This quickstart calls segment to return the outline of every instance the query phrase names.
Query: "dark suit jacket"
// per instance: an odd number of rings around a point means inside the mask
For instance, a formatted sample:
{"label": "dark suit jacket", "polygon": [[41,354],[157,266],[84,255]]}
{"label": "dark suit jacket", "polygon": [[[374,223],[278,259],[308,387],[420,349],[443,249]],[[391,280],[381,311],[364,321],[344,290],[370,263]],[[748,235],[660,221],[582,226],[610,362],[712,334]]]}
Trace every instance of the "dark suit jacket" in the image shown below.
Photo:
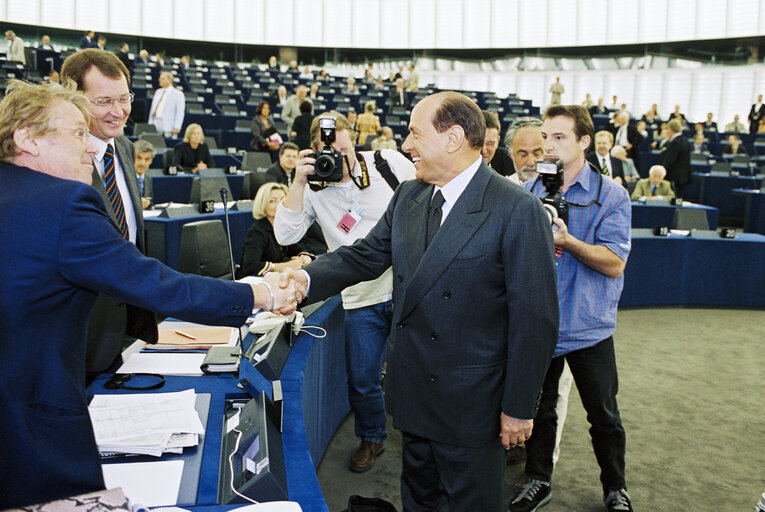
{"label": "dark suit jacket", "polygon": [[255,221],[248,231],[243,245],[238,276],[262,275],[268,263],[279,263],[288,261],[302,252],[311,252],[303,246],[302,241],[292,245],[286,246],[279,245],[275,238],[272,225],[266,217]]}
{"label": "dark suit jacket", "polygon": [[667,171],[667,175],[666,179],[673,183],[676,188],[687,184],[691,182],[691,168],[690,164],[691,144],[681,133],[680,135],[671,140],[667,143],[662,164]]}
{"label": "dark suit jacket", "polygon": [[[286,174],[278,161],[270,166],[265,172],[266,176],[266,182],[274,182],[282,184],[289,187],[292,183],[288,183],[288,179]],[[291,174],[292,180],[294,180],[295,174],[294,168]]]}
{"label": "dark suit jacket", "polygon": [[191,172],[194,167],[201,161],[205,163],[209,169],[215,166],[209,149],[206,143],[200,143],[196,151],[192,149],[189,143],[182,142],[174,147],[173,165],[185,172]]}
{"label": "dark suit jacket", "polygon": [[491,168],[501,175],[504,176],[508,176],[514,174],[515,172],[514,164],[507,148],[502,147],[498,147],[490,163]]}
{"label": "dark suit jacket", "polygon": [[758,110],[755,108],[757,104],[751,104],[750,111],[748,115],[748,119],[750,122],[750,133],[756,133],[759,125],[759,120],[765,117],[765,103],[763,103]]}
{"label": "dark suit jacket", "polygon": [[434,187],[417,179],[400,183],[383,217],[364,239],[326,254],[305,268],[311,277],[309,300],[324,299],[357,282],[376,278],[393,264],[393,323],[387,353],[386,402],[397,429],[429,439],[457,446],[484,446],[498,437],[500,410],[514,418],[534,418],[542,385],[558,336],[558,311],[554,257],[550,225],[538,199],[482,164],[448,215],[429,247],[424,249],[427,212]]}
{"label": "dark suit jacket", "polygon": [[125,66],[129,71],[131,68],[131,61],[130,61],[128,53],[121,50],[118,50],[115,54]]}
{"label": "dark suit jacket", "polygon": [[83,35],[80,40],[80,49],[96,48],[98,47],[97,40],[95,39],[90,39],[90,40],[85,36]]}
{"label": "dark suit jacket", "polygon": [[731,154],[744,155],[748,155],[746,148],[743,143],[740,143],[737,148],[737,151],[734,152],[733,148],[730,144],[726,144],[723,149],[722,154]]}
{"label": "dark suit jacket", "polygon": [[[611,176],[615,178],[617,176],[624,180],[623,163],[622,161],[614,157],[609,154],[609,164],[611,171]],[[602,172],[599,156],[597,155],[595,151],[591,151],[586,154],[586,159],[592,167],[598,170],[598,172]]]}
{"label": "dark suit jacket", "polygon": [[241,325],[252,310],[252,292],[248,286],[217,279],[185,276],[140,253],[133,244],[123,240],[106,214],[101,196],[89,185],[57,178],[5,163],[0,168],[0,281],[4,285],[0,305],[0,361],[4,362],[0,378],[0,509],[47,501],[104,488],[99,457],[87,409],[85,385],[85,353],[87,321],[97,293],[108,293],[120,300],[190,321],[233,326]]}
{"label": "dark suit jacket", "polygon": [[[110,296],[102,294],[97,297],[88,325],[86,370],[92,374],[106,370],[120,354],[127,338],[138,338],[154,343],[158,336],[156,322],[153,313],[127,304]],[[134,166],[134,150],[131,142],[125,136],[114,138],[116,155],[122,167],[130,197],[122,197],[123,201],[131,201],[136,216],[136,246],[141,253],[145,253],[144,228],[141,199]],[[100,194],[108,215],[116,231],[117,221],[106,194],[102,178],[94,166],[92,178],[94,187]]]}

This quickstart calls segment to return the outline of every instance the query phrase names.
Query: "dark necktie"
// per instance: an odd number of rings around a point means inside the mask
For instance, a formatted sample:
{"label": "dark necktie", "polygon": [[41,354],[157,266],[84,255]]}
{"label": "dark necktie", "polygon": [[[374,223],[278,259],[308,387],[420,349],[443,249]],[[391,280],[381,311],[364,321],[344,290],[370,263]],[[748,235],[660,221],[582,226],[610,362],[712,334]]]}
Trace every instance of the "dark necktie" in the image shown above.
{"label": "dark necktie", "polygon": [[141,196],[145,195],[144,194],[144,178],[143,176],[139,176],[138,179],[139,191]]}
{"label": "dark necktie", "polygon": [[426,231],[426,249],[432,241],[441,225],[442,213],[442,207],[445,201],[440,189],[432,198],[428,213]]}
{"label": "dark necktie", "polygon": [[113,147],[108,143],[104,156],[104,183],[109,201],[117,221],[118,228],[123,238],[128,239],[128,232],[123,202],[117,185]]}
{"label": "dark necktie", "polygon": [[651,194],[652,196],[656,196],[657,190],[657,186],[653,185],[651,185]]}

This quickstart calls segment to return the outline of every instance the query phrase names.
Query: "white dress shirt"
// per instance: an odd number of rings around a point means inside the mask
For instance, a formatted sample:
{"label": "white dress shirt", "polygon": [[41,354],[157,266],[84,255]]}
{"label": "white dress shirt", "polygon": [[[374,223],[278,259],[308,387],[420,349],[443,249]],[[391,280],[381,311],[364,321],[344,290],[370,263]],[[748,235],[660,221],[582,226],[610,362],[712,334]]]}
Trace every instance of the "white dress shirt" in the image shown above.
{"label": "white dress shirt", "polygon": [[440,190],[443,196],[445,201],[442,207],[441,226],[453,207],[477,171],[483,159],[479,154],[478,159],[466,169],[453,178],[442,187],[434,187],[433,195]]}

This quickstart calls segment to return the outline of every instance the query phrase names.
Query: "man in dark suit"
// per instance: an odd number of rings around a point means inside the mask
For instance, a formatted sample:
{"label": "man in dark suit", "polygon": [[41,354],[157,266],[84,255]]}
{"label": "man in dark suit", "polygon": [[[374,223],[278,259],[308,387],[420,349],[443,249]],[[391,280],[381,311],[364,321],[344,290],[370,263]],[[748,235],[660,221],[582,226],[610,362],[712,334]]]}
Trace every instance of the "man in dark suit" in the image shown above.
{"label": "man in dark suit", "polygon": [[[145,253],[144,230],[141,198],[134,166],[134,150],[132,144],[122,133],[130,112],[133,96],[129,89],[129,71],[114,54],[93,49],[86,49],[73,54],[64,61],[61,72],[62,79],[68,78],[74,81],[87,98],[92,116],[90,127],[90,138],[99,149],[93,159],[93,185],[103,198],[107,212],[117,230],[141,251]],[[157,328],[153,313],[130,305],[106,295],[101,295],[97,300],[89,323],[87,361],[87,371],[92,376],[107,369],[122,351],[124,344],[132,338],[139,338],[149,342],[157,339]]]}
{"label": "man in dark suit", "polygon": [[294,178],[295,168],[298,158],[299,148],[295,143],[287,142],[282,145],[279,150],[279,159],[266,170],[266,181],[280,183],[290,187]]}
{"label": "man in dark suit", "polygon": [[759,125],[759,121],[765,117],[765,104],[763,104],[763,95],[759,94],[757,100],[757,102],[751,106],[750,111],[748,115],[748,120],[750,121],[750,125],[749,132],[753,134],[757,133]]}
{"label": "man in dark suit", "polygon": [[[309,299],[318,300],[333,295],[349,285],[377,277],[392,265],[394,310],[387,356],[386,399],[395,427],[403,432],[401,492],[404,510],[437,510],[448,502],[450,512],[502,511],[504,449],[524,442],[530,434],[540,388],[557,335],[557,300],[550,225],[539,200],[490,170],[480,156],[485,130],[482,112],[468,97],[454,92],[441,92],[425,98],[412,110],[408,136],[401,148],[412,155],[418,179],[400,183],[383,217],[364,239],[330,252],[304,269],[310,277]],[[306,274],[300,270],[292,275],[306,282]]]}
{"label": "man in dark suit", "polygon": [[667,125],[669,133],[669,140],[666,145],[662,163],[667,172],[667,178],[672,184],[677,197],[682,198],[684,187],[691,182],[691,167],[690,163],[691,145],[687,138],[682,136],[683,128],[681,124],[677,119],[673,119]]}
{"label": "man in dark suit", "polygon": [[0,509],[13,508],[104,489],[100,459],[88,413],[85,386],[85,352],[87,319],[99,291],[178,318],[218,325],[241,326],[254,308],[280,307],[287,313],[304,292],[291,287],[281,289],[278,277],[268,278],[269,285],[250,285],[179,273],[150,258],[144,256],[115,230],[99,193],[89,185],[92,175],[92,156],[98,151],[85,119],[88,101],[81,95],[57,85],[33,85],[11,80],[0,108],[0,211],[0,282],[4,283],[0,304],[0,357],[4,365],[0,377]]}
{"label": "man in dark suit", "polygon": [[595,134],[595,141],[594,150],[587,152],[586,159],[590,165],[599,171],[600,173],[613,178],[620,183],[624,183],[624,178],[623,165],[622,161],[612,156],[610,151],[613,146],[613,135],[607,131],[603,130]]}
{"label": "man in dark suit", "polygon": [[515,171],[512,160],[507,148],[500,145],[500,132],[501,126],[497,114],[491,111],[483,110],[482,112],[486,126],[486,132],[483,146],[481,154],[486,164],[501,175],[506,176],[512,175]]}
{"label": "man in dark suit", "polygon": [[127,42],[122,42],[116,54],[116,55],[127,69],[131,69],[130,68],[132,64],[129,57],[129,46]]}
{"label": "man in dark suit", "polygon": [[628,113],[622,112],[615,116],[610,125],[609,123],[609,128],[614,137],[613,145],[619,145],[627,149],[628,157],[632,159],[635,164],[636,168],[640,169],[640,162],[639,143],[643,140],[643,136],[637,131],[636,127],[629,125],[630,117]]}
{"label": "man in dark suit", "polygon": [[727,154],[734,155],[749,155],[745,147],[741,142],[740,137],[736,134],[732,134],[728,136],[728,143],[724,147],[722,151],[723,155]]}
{"label": "man in dark suit", "polygon": [[80,49],[97,48],[97,43],[95,40],[95,35],[94,31],[90,30],[84,33],[80,40]]}

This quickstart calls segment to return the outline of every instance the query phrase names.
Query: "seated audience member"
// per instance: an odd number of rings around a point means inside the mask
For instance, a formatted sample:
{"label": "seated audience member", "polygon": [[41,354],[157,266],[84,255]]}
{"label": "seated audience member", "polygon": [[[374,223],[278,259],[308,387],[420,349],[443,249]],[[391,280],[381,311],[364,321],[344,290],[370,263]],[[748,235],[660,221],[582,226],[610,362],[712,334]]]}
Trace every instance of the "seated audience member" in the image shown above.
{"label": "seated audience member", "polygon": [[660,117],[658,113],[658,109],[657,104],[653,104],[649,110],[642,116],[641,120],[645,122],[648,126],[657,127],[661,121]]}
{"label": "seated audience member", "polygon": [[709,153],[708,144],[704,141],[706,140],[703,133],[696,132],[693,138],[692,152],[698,154],[705,154]]}
{"label": "seated audience member", "polygon": [[290,187],[294,178],[294,172],[298,157],[299,149],[297,145],[288,141],[282,145],[279,150],[279,159],[268,168],[266,172],[266,181],[279,183]]}
{"label": "seated audience member", "polygon": [[308,66],[306,66],[300,74],[298,78],[302,79],[313,80],[314,78],[314,74],[310,72],[310,70]]}
{"label": "seated audience member", "polygon": [[392,111],[394,107],[399,106],[407,107],[407,93],[404,87],[404,82],[403,78],[397,78],[395,81],[395,87],[391,91],[389,97],[389,103],[390,111]]}
{"label": "seated audience member", "polygon": [[681,124],[682,130],[688,130],[690,127],[685,117],[682,113],[677,113],[679,114],[675,115],[674,119],[678,120]]}
{"label": "seated audience member", "polygon": [[666,176],[666,169],[660,165],[653,165],[649,171],[649,178],[639,180],[630,198],[634,201],[648,198],[667,199],[673,199],[675,195],[669,182],[664,180]]}
{"label": "seated audience member", "polygon": [[148,51],[145,49],[139,50],[139,54],[134,61],[134,66],[147,66],[150,64],[149,55]]}
{"label": "seated audience member", "polygon": [[191,61],[189,55],[183,55],[181,58],[181,68],[183,72],[184,73],[185,73],[190,70],[191,66]]}
{"label": "seated audience member", "polygon": [[299,72],[298,64],[296,60],[291,60],[289,64],[288,68],[286,71],[294,75],[294,74],[298,74]]}
{"label": "seated audience member", "polygon": [[707,114],[707,118],[706,120],[703,124],[705,129],[711,131],[717,131],[717,124],[713,119],[713,114],[714,113],[710,112]]}
{"label": "seated audience member", "polygon": [[199,124],[193,123],[186,128],[183,141],[174,147],[173,165],[180,171],[193,173],[197,173],[199,169],[205,169],[214,167],[209,148],[204,142],[204,132]]}
{"label": "seated audience member", "polygon": [[346,86],[343,90],[344,93],[349,94],[358,94],[359,92],[358,86],[356,86],[355,82],[355,78],[352,76],[347,76]]}
{"label": "seated audience member", "polygon": [[376,108],[376,105],[374,101],[368,101],[365,105],[363,114],[359,115],[354,127],[352,126],[359,135],[357,144],[362,146],[366,144],[367,137],[376,135],[381,130],[381,126],[379,116],[375,115],[374,112]]}
{"label": "seated audience member", "polygon": [[747,155],[748,153],[745,147],[741,142],[739,136],[735,134],[731,134],[728,138],[728,144],[724,146],[722,153],[724,154],[739,155]]}
{"label": "seated audience member", "polygon": [[679,116],[684,116],[680,111],[680,107],[679,105],[675,105],[674,111],[670,114],[668,120],[671,120],[676,118]]}
{"label": "seated audience member", "polygon": [[291,136],[294,143],[298,146],[300,150],[310,148],[310,126],[313,119],[312,111],[314,106],[310,100],[304,100],[299,107],[300,114],[295,119],[292,125]]}
{"label": "seated audience member", "polygon": [[54,50],[54,49],[51,44],[50,36],[46,35],[42,35],[41,42],[38,46],[38,48],[45,50]]}
{"label": "seated audience member", "polygon": [[[622,167],[625,187],[627,182],[637,181],[640,177],[635,165],[632,159],[628,157],[626,149],[619,145],[615,145],[610,151],[612,156],[622,162]],[[616,176],[616,180],[621,182],[620,178]]]}
{"label": "seated audience member", "polygon": [[386,85],[384,83],[382,76],[378,76],[375,81],[374,89],[378,90],[382,90],[387,89]]}
{"label": "seated audience member", "polygon": [[331,78],[327,72],[323,69],[321,69],[317,77],[316,76],[317,80],[323,81],[327,81],[331,80]]}
{"label": "seated audience member", "polygon": [[[289,282],[281,289],[279,276],[266,276],[266,284],[252,285],[179,273],[152,258],[144,257],[120,232],[107,214],[100,193],[91,185],[97,145],[88,135],[89,101],[85,96],[63,87],[10,81],[0,107],[0,279],[4,291],[0,306],[0,359],[4,365],[0,377],[0,461],[4,469],[0,484],[0,509],[16,508],[105,489],[101,461],[89,416],[85,383],[86,339],[88,320],[98,293],[106,293],[120,301],[180,319],[212,325],[241,326],[255,308],[275,307],[284,314],[293,311],[306,290]],[[143,330],[148,338],[156,337],[156,328]]]}
{"label": "seated audience member", "polygon": [[256,114],[253,119],[252,126],[253,139],[250,146],[256,151],[261,151],[270,152],[272,157],[272,161],[275,161],[278,150],[283,140],[274,126],[274,120],[270,113],[271,109],[270,105],[266,100],[261,101],[256,109]]}
{"label": "seated audience member", "polygon": [[365,71],[363,82],[370,84],[374,84],[375,80],[373,73],[371,69],[367,68]]}
{"label": "seated audience member", "polygon": [[666,146],[669,141],[669,131],[666,123],[662,122],[659,129],[654,132],[654,140],[651,145],[652,149],[662,151],[666,149]]}
{"label": "seated audience member", "polygon": [[587,92],[585,100],[583,101],[581,105],[588,109],[588,110],[596,104],[592,101],[591,94]]}
{"label": "seated audience member", "polygon": [[734,117],[734,121],[725,125],[725,132],[743,133],[747,133],[748,131],[744,124],[740,122],[740,117],[737,113]]}
{"label": "seated audience member", "polygon": [[255,197],[253,205],[253,216],[256,220],[248,231],[243,245],[238,278],[251,275],[262,276],[271,271],[280,272],[286,269],[298,269],[308,264],[315,258],[305,250],[301,242],[288,246],[282,246],[277,242],[273,230],[273,224],[278,204],[285,198],[289,188],[281,183],[268,182],[261,186]]}
{"label": "seated audience member", "polygon": [[624,174],[623,171],[622,161],[611,156],[610,151],[614,144],[614,138],[612,133],[605,130],[601,130],[595,134],[594,141],[594,150],[590,151],[586,154],[586,159],[594,169],[602,174],[613,178],[620,183],[623,183]]}
{"label": "seated audience member", "polygon": [[268,69],[275,70],[279,71],[278,70],[280,69],[278,61],[276,56],[270,56],[269,58],[268,65]]}
{"label": "seated audience member", "polygon": [[350,127],[351,131],[357,133],[357,121],[358,121],[357,117],[358,117],[356,112],[353,108],[349,108],[348,113],[347,111],[346,117],[350,125]]}
{"label": "seated audience member", "polygon": [[319,90],[319,84],[315,82],[311,84],[309,88],[308,99],[315,100],[322,100],[323,96],[320,95]]}
{"label": "seated audience member", "polygon": [[143,209],[149,208],[151,204],[151,198],[145,196],[145,182],[146,178],[145,173],[152,164],[156,151],[153,145],[146,140],[138,139],[133,143],[134,151],[134,165]]}
{"label": "seated audience member", "polygon": [[637,132],[642,136],[644,140],[648,139],[649,135],[647,129],[647,125],[646,121],[642,120],[641,120],[637,122],[636,128]]}
{"label": "seated audience member", "polygon": [[272,107],[276,107],[278,106],[285,107],[288,101],[287,92],[285,85],[279,85],[274,93],[270,97],[270,102]]}
{"label": "seated audience member", "polygon": [[598,115],[608,115],[608,110],[604,103],[603,98],[598,98],[597,104],[592,106],[588,109],[591,116]]}
{"label": "seated audience member", "polygon": [[501,126],[497,114],[487,110],[482,110],[483,115],[486,127],[484,143],[481,153],[483,159],[485,163],[502,176],[510,176],[514,171],[514,167],[507,148],[500,146],[500,132]]}
{"label": "seated audience member", "polygon": [[380,136],[379,136],[371,142],[371,147],[373,151],[385,149],[396,150],[398,149],[396,141],[393,138],[393,132],[391,128],[387,126],[382,127]]}

